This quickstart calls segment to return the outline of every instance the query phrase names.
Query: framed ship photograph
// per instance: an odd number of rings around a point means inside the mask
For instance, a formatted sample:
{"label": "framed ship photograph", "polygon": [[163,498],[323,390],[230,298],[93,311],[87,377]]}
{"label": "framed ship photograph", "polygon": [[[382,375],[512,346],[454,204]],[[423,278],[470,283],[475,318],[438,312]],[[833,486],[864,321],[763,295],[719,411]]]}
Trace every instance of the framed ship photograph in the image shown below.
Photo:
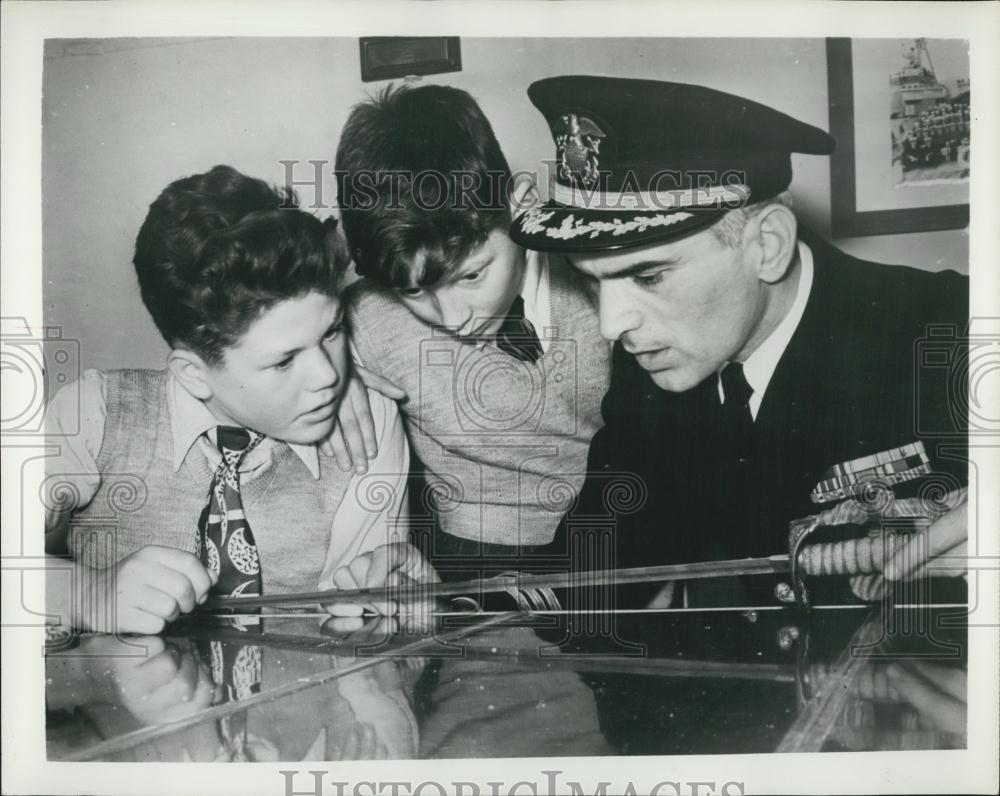
{"label": "framed ship photograph", "polygon": [[968,42],[956,39],[862,39],[828,38],[827,42],[830,130],[838,143],[831,159],[831,223],[834,236],[849,237],[963,228],[969,223],[970,125],[970,88]]}

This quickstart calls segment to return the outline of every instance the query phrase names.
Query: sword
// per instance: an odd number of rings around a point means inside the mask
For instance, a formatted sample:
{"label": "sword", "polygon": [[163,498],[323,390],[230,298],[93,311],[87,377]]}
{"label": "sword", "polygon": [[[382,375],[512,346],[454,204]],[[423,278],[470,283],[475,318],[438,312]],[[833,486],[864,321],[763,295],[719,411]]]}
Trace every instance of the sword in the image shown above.
{"label": "sword", "polygon": [[768,557],[748,558],[717,561],[544,574],[516,573],[457,581],[347,590],[332,589],[309,592],[242,597],[218,596],[209,597],[200,607],[201,611],[238,608],[243,609],[270,606],[345,602],[426,601],[434,598],[488,593],[499,593],[532,589],[613,586],[637,583],[751,575],[782,574],[790,571],[789,555],[776,555]]}

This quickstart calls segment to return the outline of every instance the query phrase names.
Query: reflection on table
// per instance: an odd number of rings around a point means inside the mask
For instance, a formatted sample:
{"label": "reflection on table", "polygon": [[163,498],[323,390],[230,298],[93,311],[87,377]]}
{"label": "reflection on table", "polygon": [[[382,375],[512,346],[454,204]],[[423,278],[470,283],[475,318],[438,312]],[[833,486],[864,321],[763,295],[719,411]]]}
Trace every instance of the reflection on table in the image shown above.
{"label": "reflection on table", "polygon": [[179,621],[161,637],[84,636],[76,647],[46,657],[48,754],[52,760],[167,761],[270,761],[740,753],[964,748],[966,741],[966,615],[963,607],[838,607],[802,614],[792,608],[623,612],[613,616],[612,629],[565,614],[442,615],[432,628],[407,628],[378,617],[354,633],[336,632],[324,616],[292,613],[269,615],[242,628],[210,618]]}

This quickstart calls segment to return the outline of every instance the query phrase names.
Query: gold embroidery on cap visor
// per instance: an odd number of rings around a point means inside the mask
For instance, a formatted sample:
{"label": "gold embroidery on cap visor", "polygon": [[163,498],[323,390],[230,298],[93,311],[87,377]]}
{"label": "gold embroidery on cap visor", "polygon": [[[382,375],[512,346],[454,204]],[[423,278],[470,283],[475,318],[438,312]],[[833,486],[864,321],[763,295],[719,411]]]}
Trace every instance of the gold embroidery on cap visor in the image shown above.
{"label": "gold embroidery on cap visor", "polygon": [[565,216],[559,226],[548,227],[544,224],[555,215],[555,211],[538,208],[534,208],[523,215],[519,222],[523,233],[530,236],[543,234],[548,237],[557,240],[570,240],[583,236],[593,239],[602,234],[617,236],[637,232],[643,232],[649,229],[670,226],[693,217],[692,213],[679,211],[670,213],[650,215],[636,215],[629,218],[616,216],[608,220],[586,219],[578,218],[573,214]]}

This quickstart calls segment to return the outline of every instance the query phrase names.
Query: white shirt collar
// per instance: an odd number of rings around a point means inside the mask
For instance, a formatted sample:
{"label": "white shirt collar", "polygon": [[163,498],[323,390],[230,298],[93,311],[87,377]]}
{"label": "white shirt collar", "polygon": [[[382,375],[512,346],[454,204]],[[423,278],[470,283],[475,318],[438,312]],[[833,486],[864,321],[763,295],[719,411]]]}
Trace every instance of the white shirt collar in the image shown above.
{"label": "white shirt collar", "polygon": [[[810,249],[803,241],[798,241],[799,275],[796,296],[789,311],[774,330],[743,363],[744,375],[753,392],[748,402],[753,418],[756,418],[765,393],[778,363],[800,322],[810,294],[814,275],[813,257]],[[724,398],[719,382],[720,399]]]}
{"label": "white shirt collar", "polygon": [[525,269],[524,278],[520,294],[523,300],[525,317],[534,327],[544,351],[548,349],[547,341],[551,336],[550,283],[548,258],[544,253],[527,250],[525,254]]}
{"label": "white shirt collar", "polygon": [[[170,418],[173,438],[173,466],[175,472],[180,469],[190,449],[202,435],[212,431],[219,423],[202,401],[194,397],[171,373],[167,392],[168,412]],[[307,445],[295,443],[287,443],[309,470],[315,480],[320,476],[318,451],[315,445]]]}

